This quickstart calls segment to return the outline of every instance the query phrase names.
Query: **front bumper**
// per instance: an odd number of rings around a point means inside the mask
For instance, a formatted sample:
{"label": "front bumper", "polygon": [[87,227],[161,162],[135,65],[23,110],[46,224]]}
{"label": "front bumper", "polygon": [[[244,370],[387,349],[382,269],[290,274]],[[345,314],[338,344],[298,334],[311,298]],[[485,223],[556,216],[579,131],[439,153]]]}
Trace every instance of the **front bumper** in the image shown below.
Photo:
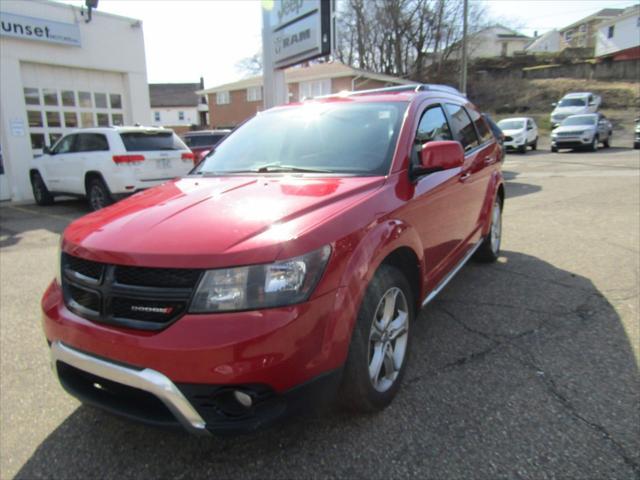
{"label": "front bumper", "polygon": [[526,141],[523,139],[519,141],[513,140],[509,141],[505,140],[504,145],[505,148],[510,150],[513,149],[519,149],[521,146],[526,144]]}
{"label": "front bumper", "polygon": [[593,137],[587,137],[589,138],[581,137],[559,137],[553,138],[552,136],[551,142],[551,146],[559,148],[575,148],[586,147],[590,145],[593,141]]}
{"label": "front bumper", "polygon": [[[162,426],[181,425],[196,434],[205,431],[226,432],[254,430],[300,408],[300,404],[314,406],[312,402],[298,401],[307,384],[322,385],[311,397],[319,399],[324,391],[330,397],[348,350],[349,334],[355,311],[346,289],[337,289],[302,304],[258,311],[195,315],[187,314],[163,330],[156,332],[142,331],[104,325],[79,317],[64,306],[59,285],[53,282],[43,297],[43,324],[46,336],[52,347],[52,355],[61,384],[73,395],[84,401],[137,420]],[[255,399],[251,409],[226,411],[233,391],[238,389]],[[102,390],[93,384],[108,386]]]}

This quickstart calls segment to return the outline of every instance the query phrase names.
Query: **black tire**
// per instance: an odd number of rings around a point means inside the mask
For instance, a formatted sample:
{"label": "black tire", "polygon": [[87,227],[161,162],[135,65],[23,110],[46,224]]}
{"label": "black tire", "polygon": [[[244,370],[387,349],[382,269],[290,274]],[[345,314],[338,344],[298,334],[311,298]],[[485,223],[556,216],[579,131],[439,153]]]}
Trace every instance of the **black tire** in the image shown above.
{"label": "black tire", "polygon": [[531,146],[533,151],[536,151],[537,149],[538,138],[537,136]]}
{"label": "black tire", "polygon": [[607,138],[603,143],[603,147],[606,148],[610,148],[611,134],[611,132],[609,132],[609,134]]}
{"label": "black tire", "polygon": [[598,150],[599,142],[599,137],[596,135],[593,140],[589,148],[590,151],[595,152]]}
{"label": "black tire", "polygon": [[31,182],[33,194],[37,205],[44,206],[52,205],[54,202],[54,198],[47,188],[41,176],[38,172],[33,172],[31,175]]}
{"label": "black tire", "polygon": [[[502,203],[499,197],[496,197],[492,210],[491,223],[489,232],[482,242],[475,255],[475,259],[481,262],[490,263],[494,262],[499,258],[501,241],[502,223]],[[493,239],[494,232],[497,224],[497,240]]]}
{"label": "black tire", "polygon": [[551,152],[556,153],[558,152],[558,147],[555,146],[551,146]]}
{"label": "black tire", "polygon": [[[370,413],[382,410],[389,405],[397,393],[405,372],[411,348],[411,330],[415,315],[415,304],[410,286],[405,276],[395,267],[383,264],[378,270],[367,288],[353,331],[339,392],[339,399],[342,406],[349,410],[361,413]],[[406,335],[401,335],[393,341],[392,349],[402,348],[397,341],[404,338],[405,351],[399,369],[395,371],[393,380],[387,379],[387,356],[383,353],[377,377],[380,383],[376,387],[370,375],[370,368],[377,351],[387,351],[387,345],[376,351],[374,336],[374,319],[378,322],[377,315],[383,302],[384,296],[398,290],[402,293],[406,307],[407,321]],[[393,316],[400,318],[401,310],[394,307]],[[390,382],[385,390],[380,390],[383,380]],[[398,293],[396,299],[403,300]],[[382,378],[383,369],[386,374]],[[390,326],[395,321],[389,321]]]}
{"label": "black tire", "polygon": [[527,150],[527,146],[526,143],[518,147],[518,152],[521,154],[526,154]]}
{"label": "black tire", "polygon": [[640,142],[634,142],[633,148],[636,149],[640,149]]}
{"label": "black tire", "polygon": [[87,190],[86,194],[88,203],[90,207],[94,212],[113,203],[113,199],[108,188],[102,179],[95,176],[94,178],[90,179],[87,185]]}

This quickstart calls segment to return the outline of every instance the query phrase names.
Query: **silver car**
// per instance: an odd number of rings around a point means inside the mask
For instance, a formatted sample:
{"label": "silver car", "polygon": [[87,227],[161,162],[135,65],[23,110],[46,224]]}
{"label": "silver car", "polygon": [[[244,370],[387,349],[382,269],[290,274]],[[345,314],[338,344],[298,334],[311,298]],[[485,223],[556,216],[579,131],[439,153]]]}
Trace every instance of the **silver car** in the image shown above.
{"label": "silver car", "polygon": [[610,145],[612,134],[612,124],[602,113],[593,113],[591,114],[573,115],[568,117],[557,127],[551,132],[551,151],[556,152],[561,148],[588,148],[592,151],[596,151],[600,143],[607,149]]}

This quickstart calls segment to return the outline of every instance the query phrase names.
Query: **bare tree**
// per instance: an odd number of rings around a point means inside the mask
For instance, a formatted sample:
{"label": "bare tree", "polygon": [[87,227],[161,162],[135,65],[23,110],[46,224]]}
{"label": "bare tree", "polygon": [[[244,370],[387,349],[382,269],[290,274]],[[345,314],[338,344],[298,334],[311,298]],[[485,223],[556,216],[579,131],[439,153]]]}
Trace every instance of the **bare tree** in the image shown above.
{"label": "bare tree", "polygon": [[244,77],[248,77],[252,76],[261,75],[263,70],[262,61],[262,53],[260,51],[249,57],[244,58],[238,61],[235,65],[235,69]]}

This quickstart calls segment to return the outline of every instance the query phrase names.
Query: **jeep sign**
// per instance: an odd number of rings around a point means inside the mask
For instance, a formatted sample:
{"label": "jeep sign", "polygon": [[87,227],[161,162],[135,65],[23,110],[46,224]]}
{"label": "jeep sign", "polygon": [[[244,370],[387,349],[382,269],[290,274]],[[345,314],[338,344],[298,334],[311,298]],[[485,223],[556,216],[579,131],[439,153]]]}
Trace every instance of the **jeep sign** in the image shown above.
{"label": "jeep sign", "polygon": [[273,59],[275,68],[282,68],[318,57],[330,54],[331,50],[332,20],[332,0],[275,0],[269,14],[269,21],[271,32]]}

